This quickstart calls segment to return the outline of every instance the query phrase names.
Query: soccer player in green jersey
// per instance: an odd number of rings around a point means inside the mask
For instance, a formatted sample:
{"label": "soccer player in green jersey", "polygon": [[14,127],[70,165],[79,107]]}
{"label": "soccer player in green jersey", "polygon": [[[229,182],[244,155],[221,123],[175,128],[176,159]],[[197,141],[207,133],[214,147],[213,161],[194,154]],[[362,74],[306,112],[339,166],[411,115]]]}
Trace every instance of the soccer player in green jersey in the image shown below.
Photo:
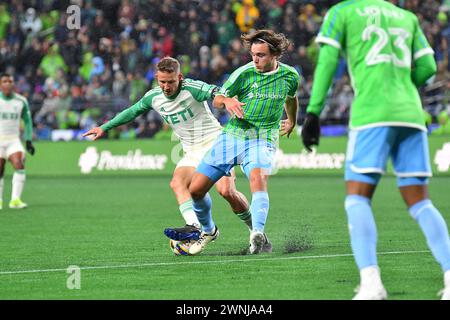
{"label": "soccer player in green jersey", "polygon": [[36,152],[32,142],[32,122],[28,103],[26,98],[14,92],[14,79],[12,75],[4,73],[0,77],[0,171],[0,209],[2,209],[3,203],[4,168],[6,160],[9,160],[15,170],[12,179],[12,196],[8,206],[13,209],[21,209],[28,206],[21,199],[22,192],[24,188],[26,178],[25,175],[25,152],[20,140],[20,121],[23,120],[25,125],[25,131],[26,149],[32,156]]}
{"label": "soccer player in green jersey", "polygon": [[[108,130],[129,122],[149,110],[154,110],[160,114],[166,123],[172,127],[175,133],[181,141],[184,153],[183,158],[178,161],[170,185],[176,197],[180,211],[186,223],[186,227],[178,228],[167,228],[164,233],[170,238],[176,240],[198,240],[200,233],[200,225],[196,215],[192,209],[192,201],[188,188],[195,169],[204,155],[210,148],[215,139],[221,133],[222,128],[210,110],[206,100],[212,99],[218,91],[219,87],[190,79],[184,79],[180,71],[180,64],[176,59],[169,57],[164,57],[157,65],[156,75],[159,86],[147,92],[144,97],[132,106],[126,109],[117,115],[111,120],[99,127],[93,128],[82,136],[94,136],[93,141],[101,138]],[[244,195],[236,190],[234,173],[229,177],[225,177],[216,183],[216,187],[220,195],[228,201],[234,213],[251,229],[251,218],[248,202]]]}
{"label": "soccer player in green jersey", "polygon": [[211,199],[208,192],[215,182],[227,175],[234,166],[240,165],[249,180],[252,197],[250,208],[252,219],[252,231],[250,237],[250,253],[271,252],[272,247],[264,233],[269,207],[269,199],[267,189],[268,177],[273,169],[273,162],[280,131],[280,122],[285,108],[288,119],[281,121],[281,134],[289,136],[295,125],[298,106],[297,93],[300,79],[295,69],[280,62],[279,59],[290,44],[283,34],[278,34],[270,30],[258,30],[242,36],[243,43],[249,50],[253,61],[239,68],[231,74],[218,95],[214,98],[213,105],[219,108],[225,107],[232,117],[210,151],[199,165],[189,188],[193,201],[193,208],[203,228],[201,238],[189,248],[189,254],[197,254],[202,252],[207,244],[217,238],[219,232],[212,218],[211,209]]}
{"label": "soccer player in green jersey", "polygon": [[392,160],[398,187],[412,217],[417,221],[425,236],[429,247],[444,272],[444,287],[442,299],[450,299],[450,242],[446,223],[429,198],[427,185],[431,172],[428,150],[427,133],[422,107],[417,88],[425,83],[436,71],[436,64],[433,58],[433,53],[419,25],[417,17],[412,13],[397,7],[387,1],[374,0],[342,1],[328,11],[316,41],[321,44],[318,63],[315,72],[312,93],[302,131],[302,137],[305,147],[310,151],[312,145],[318,145],[320,133],[319,117],[337,65],[340,50],[345,54],[355,94],[351,112],[349,139],[347,149],[345,176],[347,195],[345,202],[352,249],[360,274],[359,290],[354,299],[387,299],[387,293],[382,283],[376,255],[377,231],[371,207],[371,200],[381,176],[385,171],[388,158]]}

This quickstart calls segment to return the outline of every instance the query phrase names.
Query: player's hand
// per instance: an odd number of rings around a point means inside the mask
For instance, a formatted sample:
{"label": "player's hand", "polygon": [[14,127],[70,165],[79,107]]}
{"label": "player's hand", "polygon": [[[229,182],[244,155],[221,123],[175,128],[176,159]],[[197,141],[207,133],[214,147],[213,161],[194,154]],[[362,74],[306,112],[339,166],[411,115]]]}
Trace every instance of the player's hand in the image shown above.
{"label": "player's hand", "polygon": [[237,116],[235,117],[239,118],[243,118],[244,116],[244,114],[242,106],[243,106],[246,104],[239,101],[239,100],[233,97],[234,98],[227,98],[224,102],[226,110],[230,113],[231,117]]}
{"label": "player's hand", "polygon": [[295,123],[294,123],[288,119],[286,119],[281,121],[281,128],[280,132],[281,136],[287,135],[288,139],[295,126]]}
{"label": "player's hand", "polygon": [[98,127],[94,127],[96,128],[91,129],[82,135],[83,137],[92,136],[92,140],[94,140],[94,141],[104,136],[105,132],[102,128]]}
{"label": "player's hand", "polygon": [[320,133],[320,128],[319,117],[312,113],[307,113],[305,119],[303,123],[301,134],[303,143],[306,149],[310,152],[312,151],[312,145],[319,145]]}
{"label": "player's hand", "polygon": [[33,145],[31,140],[27,140],[26,143],[26,150],[33,156],[35,153],[35,149]]}

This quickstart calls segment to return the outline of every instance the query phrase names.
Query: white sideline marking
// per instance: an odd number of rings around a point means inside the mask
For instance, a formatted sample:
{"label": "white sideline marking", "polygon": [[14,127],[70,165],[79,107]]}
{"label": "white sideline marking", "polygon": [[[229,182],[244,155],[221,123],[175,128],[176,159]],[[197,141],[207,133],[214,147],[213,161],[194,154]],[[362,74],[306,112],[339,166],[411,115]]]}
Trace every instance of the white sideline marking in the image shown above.
{"label": "white sideline marking", "polygon": [[[133,264],[96,266],[90,266],[80,267],[81,270],[112,269],[123,268],[135,268],[159,266],[174,266],[200,264],[213,264],[235,262],[249,262],[260,261],[283,260],[291,260],[314,259],[346,257],[354,256],[350,253],[349,253],[347,254],[337,254],[325,255],[303,256],[287,257],[267,258],[258,258],[236,259],[205,261],[194,261],[176,262],[154,263]],[[67,268],[58,268],[56,269],[45,269],[27,270],[5,271],[0,271],[0,275],[9,275],[31,273],[65,272],[66,272]],[[429,250],[422,250],[420,251],[405,251],[383,252],[378,253],[378,255],[391,255],[406,254],[429,253]]]}

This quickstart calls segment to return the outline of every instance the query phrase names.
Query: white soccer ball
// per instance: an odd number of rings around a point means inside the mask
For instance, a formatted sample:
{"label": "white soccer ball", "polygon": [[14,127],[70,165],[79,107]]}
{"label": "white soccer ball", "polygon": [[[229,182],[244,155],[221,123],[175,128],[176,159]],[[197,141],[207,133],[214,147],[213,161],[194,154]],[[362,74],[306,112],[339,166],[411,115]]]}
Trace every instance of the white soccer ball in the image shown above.
{"label": "white soccer ball", "polygon": [[189,249],[192,244],[196,242],[197,241],[191,240],[187,240],[179,241],[170,239],[169,244],[172,251],[175,255],[189,255]]}

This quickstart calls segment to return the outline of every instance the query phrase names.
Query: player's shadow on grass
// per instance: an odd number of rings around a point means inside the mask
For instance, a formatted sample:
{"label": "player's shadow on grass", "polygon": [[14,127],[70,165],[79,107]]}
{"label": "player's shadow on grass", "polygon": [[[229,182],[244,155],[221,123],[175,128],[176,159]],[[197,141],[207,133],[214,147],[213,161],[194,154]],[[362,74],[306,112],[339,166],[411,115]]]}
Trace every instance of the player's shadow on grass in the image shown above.
{"label": "player's shadow on grass", "polygon": [[242,248],[237,251],[216,252],[211,252],[205,253],[202,255],[207,256],[241,256],[250,255],[248,247],[244,247],[246,248]]}

